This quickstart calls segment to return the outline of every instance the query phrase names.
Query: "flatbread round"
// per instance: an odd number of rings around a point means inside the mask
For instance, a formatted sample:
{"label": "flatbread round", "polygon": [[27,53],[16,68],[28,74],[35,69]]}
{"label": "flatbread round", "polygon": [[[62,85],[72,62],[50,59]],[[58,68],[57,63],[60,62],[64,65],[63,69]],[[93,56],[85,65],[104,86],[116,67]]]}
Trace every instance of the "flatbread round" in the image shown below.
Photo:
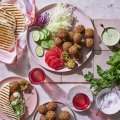
{"label": "flatbread round", "polygon": [[7,50],[5,51],[10,51],[13,47],[14,46],[15,38],[14,31],[11,27],[6,21],[2,20],[0,20],[0,49]]}
{"label": "flatbread round", "polygon": [[15,32],[16,28],[16,22],[15,18],[12,13],[9,12],[5,10],[1,9],[0,10],[0,20],[2,20],[2,19],[7,21],[8,25],[9,23],[10,25],[13,29]]}
{"label": "flatbread round", "polygon": [[19,35],[24,29],[25,22],[25,18],[23,14],[22,15],[22,11],[18,9],[15,5],[11,4],[1,4],[0,7],[1,8],[7,11],[12,13],[14,16],[16,20],[16,25],[15,38],[17,39]]}

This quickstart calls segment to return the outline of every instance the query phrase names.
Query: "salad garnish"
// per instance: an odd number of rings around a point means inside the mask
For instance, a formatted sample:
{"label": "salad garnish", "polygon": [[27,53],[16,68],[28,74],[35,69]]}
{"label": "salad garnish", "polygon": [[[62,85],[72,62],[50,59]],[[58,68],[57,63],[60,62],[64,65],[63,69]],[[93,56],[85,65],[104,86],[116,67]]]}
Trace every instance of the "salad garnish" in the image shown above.
{"label": "salad garnish", "polygon": [[46,26],[49,20],[49,13],[45,12],[47,13],[41,14],[41,15],[37,17],[35,25],[41,28],[45,26],[45,24]]}
{"label": "salad garnish", "polygon": [[54,10],[54,12],[53,12],[51,17],[50,18],[48,25],[45,27],[49,30],[50,30],[51,33],[56,34],[60,28],[65,28],[63,29],[71,30],[72,26],[73,18],[72,14],[73,12],[73,7],[69,6],[66,4],[58,3]]}

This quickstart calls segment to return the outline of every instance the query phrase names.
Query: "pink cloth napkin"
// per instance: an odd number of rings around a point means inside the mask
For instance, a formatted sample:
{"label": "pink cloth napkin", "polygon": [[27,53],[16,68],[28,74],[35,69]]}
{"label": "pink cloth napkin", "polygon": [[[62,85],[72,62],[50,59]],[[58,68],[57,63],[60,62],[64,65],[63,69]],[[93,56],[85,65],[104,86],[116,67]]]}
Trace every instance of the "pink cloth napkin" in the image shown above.
{"label": "pink cloth napkin", "polygon": [[23,51],[26,45],[26,40],[27,30],[28,26],[32,25],[35,21],[35,0],[2,0],[0,3],[9,3],[14,4],[19,7],[22,11],[24,15],[26,18],[25,31],[21,33],[16,41],[16,42],[12,51],[8,52],[9,51],[1,50],[0,48],[0,61],[5,63],[8,64],[12,64],[16,62],[18,58],[19,59],[22,55]]}

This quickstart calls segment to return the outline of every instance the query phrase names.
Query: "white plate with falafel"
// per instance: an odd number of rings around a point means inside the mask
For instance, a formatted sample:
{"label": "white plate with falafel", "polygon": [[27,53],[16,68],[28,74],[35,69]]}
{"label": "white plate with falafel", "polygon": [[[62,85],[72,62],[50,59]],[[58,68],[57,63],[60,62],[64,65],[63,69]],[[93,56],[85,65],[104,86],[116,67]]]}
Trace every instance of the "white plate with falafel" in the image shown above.
{"label": "white plate with falafel", "polygon": [[34,115],[33,120],[75,120],[75,118],[74,114],[71,109],[64,104],[59,102],[55,102],[51,101],[52,102],[49,102],[39,106],[37,109],[37,110]]}
{"label": "white plate with falafel", "polygon": [[28,49],[31,54],[31,55],[35,60],[40,65],[46,69],[57,72],[66,72],[81,66],[90,56],[91,55],[94,41],[94,28],[90,18],[86,15],[79,9],[71,5],[63,3],[60,3],[56,4],[52,4],[45,7],[40,10],[36,15],[37,19],[35,24],[28,29],[27,40],[27,45]]}

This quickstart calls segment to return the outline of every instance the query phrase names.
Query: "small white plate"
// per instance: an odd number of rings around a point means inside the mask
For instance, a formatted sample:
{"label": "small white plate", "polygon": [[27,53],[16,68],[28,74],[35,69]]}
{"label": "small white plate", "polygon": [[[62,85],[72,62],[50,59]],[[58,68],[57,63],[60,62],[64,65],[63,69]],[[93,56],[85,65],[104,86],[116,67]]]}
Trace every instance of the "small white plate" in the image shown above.
{"label": "small white plate", "polygon": [[[118,90],[117,89],[117,88],[112,90],[110,93],[110,90],[112,89],[107,88],[105,89],[104,89],[100,92],[99,93],[96,98],[96,104],[99,109],[104,113],[110,115],[117,113],[120,109],[120,91]],[[110,94],[110,98],[109,102],[111,102],[111,101],[113,97],[111,96],[113,92],[114,93],[117,95],[118,99],[114,99],[114,103],[118,103],[117,102],[119,103],[115,105],[115,104],[111,107],[110,108],[111,104],[112,103],[110,103],[107,105],[106,106],[105,108],[103,105],[107,103],[104,102],[106,101],[101,98],[104,97],[107,93],[107,95]],[[102,105],[102,108],[101,106]]]}
{"label": "small white plate", "polygon": [[[92,91],[88,88],[84,86],[78,85],[80,86],[76,86],[71,89],[67,95],[67,103],[69,107],[75,111],[80,112],[87,110],[89,108],[90,108],[91,105],[93,101],[93,96]],[[84,110],[79,110],[75,108],[72,102],[73,99],[76,94],[80,94],[78,93],[82,93],[86,95],[87,95],[90,101],[90,105]]]}

